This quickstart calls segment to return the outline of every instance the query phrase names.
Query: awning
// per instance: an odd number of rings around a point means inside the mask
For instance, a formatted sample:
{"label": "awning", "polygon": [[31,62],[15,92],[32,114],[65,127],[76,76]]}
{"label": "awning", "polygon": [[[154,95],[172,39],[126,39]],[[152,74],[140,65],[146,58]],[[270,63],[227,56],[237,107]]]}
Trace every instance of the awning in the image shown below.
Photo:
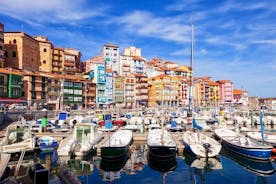
{"label": "awning", "polygon": [[27,100],[23,99],[19,99],[5,98],[0,98],[0,102],[5,102],[16,103],[20,103],[27,102]]}

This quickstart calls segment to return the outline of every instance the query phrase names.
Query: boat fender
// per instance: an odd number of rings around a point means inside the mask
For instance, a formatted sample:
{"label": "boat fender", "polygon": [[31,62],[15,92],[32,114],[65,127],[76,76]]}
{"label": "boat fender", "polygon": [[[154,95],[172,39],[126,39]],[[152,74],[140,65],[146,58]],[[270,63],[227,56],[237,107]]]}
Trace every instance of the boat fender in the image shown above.
{"label": "boat fender", "polygon": [[74,152],[75,148],[78,144],[78,141],[75,141],[71,144],[70,149],[70,153]]}

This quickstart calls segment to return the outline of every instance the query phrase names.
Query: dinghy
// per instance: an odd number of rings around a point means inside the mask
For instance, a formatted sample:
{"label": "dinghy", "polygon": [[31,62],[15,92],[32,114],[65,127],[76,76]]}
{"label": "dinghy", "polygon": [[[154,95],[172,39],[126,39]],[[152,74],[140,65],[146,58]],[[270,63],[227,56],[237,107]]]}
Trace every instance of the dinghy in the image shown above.
{"label": "dinghy", "polygon": [[187,131],[183,134],[183,140],[186,149],[195,155],[201,157],[213,157],[218,156],[222,146],[221,145],[219,142],[214,139],[203,134],[198,131],[197,132]]}

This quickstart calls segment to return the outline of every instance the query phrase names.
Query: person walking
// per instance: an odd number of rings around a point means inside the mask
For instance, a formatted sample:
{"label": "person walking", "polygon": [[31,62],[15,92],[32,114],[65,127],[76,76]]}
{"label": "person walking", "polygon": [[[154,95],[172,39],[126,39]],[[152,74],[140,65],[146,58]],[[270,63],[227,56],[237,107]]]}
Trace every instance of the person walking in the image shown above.
{"label": "person walking", "polygon": [[42,127],[42,132],[46,132],[47,131],[47,127],[48,121],[47,123],[47,118],[45,115],[42,119],[41,123]]}

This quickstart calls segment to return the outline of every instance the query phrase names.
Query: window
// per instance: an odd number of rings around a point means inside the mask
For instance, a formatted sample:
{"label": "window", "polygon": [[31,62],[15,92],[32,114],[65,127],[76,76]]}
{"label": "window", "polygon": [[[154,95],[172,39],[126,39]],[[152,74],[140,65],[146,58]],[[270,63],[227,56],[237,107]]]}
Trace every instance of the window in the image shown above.
{"label": "window", "polygon": [[47,49],[45,48],[42,50],[45,52],[47,52]]}
{"label": "window", "polygon": [[15,57],[16,57],[16,52],[14,50],[12,56]]}
{"label": "window", "polygon": [[14,38],[13,43],[16,44],[16,39],[15,40]]}
{"label": "window", "polygon": [[8,55],[8,53],[9,52],[5,51],[4,55],[7,59]]}
{"label": "window", "polygon": [[46,60],[43,60],[43,64],[46,64]]}

